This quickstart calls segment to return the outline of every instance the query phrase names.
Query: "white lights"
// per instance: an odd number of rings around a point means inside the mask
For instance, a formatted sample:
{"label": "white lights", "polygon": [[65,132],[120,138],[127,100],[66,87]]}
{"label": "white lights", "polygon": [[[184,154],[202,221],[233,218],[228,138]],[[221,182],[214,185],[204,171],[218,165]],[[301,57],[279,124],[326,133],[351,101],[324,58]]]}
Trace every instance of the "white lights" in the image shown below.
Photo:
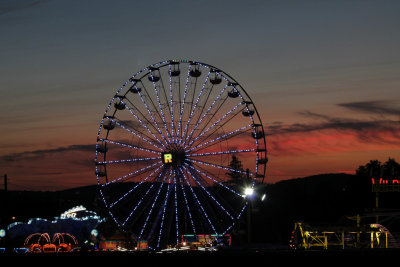
{"label": "white lights", "polygon": [[235,134],[239,132],[239,131],[243,131],[245,129],[252,126],[251,125],[250,123],[249,125],[245,126],[231,132],[206,142],[194,147],[189,149],[188,152],[190,152],[195,149],[197,150],[203,146],[208,145],[211,143],[221,140],[223,140],[233,134]]}
{"label": "white lights", "polygon": [[[132,76],[117,92],[108,106],[101,123],[113,123],[113,131],[100,126],[97,138],[95,159],[100,195],[110,215],[118,226],[130,231],[140,240],[148,241],[149,248],[158,250],[174,243],[175,235],[177,245],[181,244],[180,236],[184,233],[196,235],[200,233],[218,234],[230,231],[249,205],[261,199],[260,189],[256,183],[265,170],[258,173],[259,153],[266,151],[251,134],[262,125],[257,116],[252,117],[253,102],[240,85],[228,75],[214,67],[194,61],[178,60],[170,60],[153,64]],[[239,167],[230,163],[233,154],[244,163]],[[231,89],[238,93],[234,97],[228,95]],[[214,81],[214,73],[218,75],[221,81]],[[244,181],[249,188],[241,187]],[[241,117],[243,111],[250,115]],[[121,103],[121,109],[113,104]]]}
{"label": "white lights", "polygon": [[[219,94],[214,101],[203,115],[200,120],[199,119],[196,125],[195,125],[189,135],[190,139],[191,138],[195,130],[199,127],[203,120],[207,115],[209,112],[214,106],[217,102],[218,100],[224,92],[228,85],[225,85],[225,86]],[[186,145],[185,148],[187,147]]]}
{"label": "white lights", "polygon": [[153,143],[142,136],[131,130],[120,123],[113,119],[108,119],[113,122],[117,125],[129,132],[148,143],[161,150],[162,150],[162,149]]}
{"label": "white lights", "polygon": [[248,197],[253,195],[254,191],[254,189],[249,187],[247,188],[245,188],[244,193],[244,195]]}
{"label": "white lights", "polygon": [[96,219],[100,219],[100,218],[95,212],[87,210],[84,206],[80,205],[72,208],[66,211],[60,215],[60,219],[70,219],[79,220]]}
{"label": "white lights", "polygon": [[264,201],[266,198],[266,194],[263,194],[261,198],[261,201]]}
{"label": "white lights", "polygon": [[[179,136],[181,132],[182,134],[182,127],[183,129],[182,121],[183,123],[182,118],[184,110],[188,88],[190,73],[191,69],[191,65],[190,63],[188,70],[188,72],[185,87],[184,92],[182,105],[180,110],[180,114],[178,128],[178,134]],[[179,142],[177,137],[178,144],[179,143],[183,142],[182,141],[180,138]]]}
{"label": "white lights", "polygon": [[210,75],[210,72],[208,72],[208,74],[205,80],[201,90],[199,94],[195,104],[190,114],[188,121],[184,130],[181,137],[181,140],[183,140],[185,134],[186,136],[184,143],[185,145],[190,135],[187,135],[187,131],[191,120],[195,110],[196,110],[198,103],[205,88],[205,87]]}
{"label": "white lights", "polygon": [[159,144],[165,148],[164,144],[160,141],[159,141],[155,135],[147,126],[132,110],[127,104],[122,101],[122,99],[120,99],[120,102],[123,103],[128,110],[140,123],[155,139],[156,140],[160,143]]}
{"label": "white lights", "polygon": [[223,116],[220,118],[209,127],[200,134],[190,142],[187,146],[190,146],[201,137],[210,130],[216,126],[222,121],[226,118],[240,106],[244,103],[242,102],[233,107],[229,112],[228,112]]}
{"label": "white lights", "polygon": [[[158,132],[164,140],[166,143],[167,141],[165,137],[162,133],[160,128],[159,127],[157,122],[154,117],[152,112],[151,111],[151,110],[147,104],[145,100],[143,95],[140,92],[138,93],[140,97],[142,102],[146,108],[147,112],[150,116],[152,119],[152,120],[158,131]],[[142,84],[145,89],[143,82]]]}
{"label": "white lights", "polygon": [[[166,122],[164,113],[160,99],[158,89],[157,91],[157,87],[155,83],[153,73],[151,69],[150,68],[150,73],[152,80],[153,85],[157,100],[160,112],[161,112],[162,118],[162,119],[167,136],[168,140],[168,144],[169,143],[171,142],[170,137],[170,136]],[[167,143],[167,139],[166,141],[164,136],[164,139]],[[163,85],[162,88],[164,89]],[[162,78],[161,81],[162,83]],[[164,92],[165,94],[165,89]]]}
{"label": "white lights", "polygon": [[[191,162],[202,164],[207,166],[211,166],[217,168],[222,169],[233,172],[238,173],[240,173],[244,175],[246,175],[248,174],[244,171],[239,171],[232,168],[230,168],[223,166],[215,164],[205,162],[197,160],[191,159]],[[252,176],[255,174],[253,173],[249,173],[250,176]]]}

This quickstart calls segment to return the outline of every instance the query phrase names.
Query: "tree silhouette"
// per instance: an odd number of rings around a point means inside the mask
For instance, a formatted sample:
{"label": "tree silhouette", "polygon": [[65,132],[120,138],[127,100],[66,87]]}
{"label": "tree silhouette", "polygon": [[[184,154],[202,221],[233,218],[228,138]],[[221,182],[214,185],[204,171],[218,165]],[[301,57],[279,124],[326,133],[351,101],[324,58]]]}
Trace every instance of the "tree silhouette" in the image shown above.
{"label": "tree silhouette", "polygon": [[359,166],[360,167],[356,170],[356,174],[360,176],[364,176],[365,177],[378,179],[379,178],[399,178],[400,172],[400,164],[395,161],[395,159],[389,157],[389,158],[383,165],[380,161],[376,160],[371,160],[367,164]]}
{"label": "tree silhouette", "polygon": [[396,179],[394,178],[398,179],[400,175],[400,164],[396,162],[393,158],[389,158],[388,161],[385,162],[383,166],[383,173],[384,177],[389,178]]}
{"label": "tree silhouette", "polygon": [[229,165],[228,165],[230,169],[233,169],[231,171],[226,173],[230,178],[228,182],[234,184],[239,185],[243,180],[244,175],[243,174],[244,171],[243,168],[241,161],[234,155],[232,155],[232,159]]}

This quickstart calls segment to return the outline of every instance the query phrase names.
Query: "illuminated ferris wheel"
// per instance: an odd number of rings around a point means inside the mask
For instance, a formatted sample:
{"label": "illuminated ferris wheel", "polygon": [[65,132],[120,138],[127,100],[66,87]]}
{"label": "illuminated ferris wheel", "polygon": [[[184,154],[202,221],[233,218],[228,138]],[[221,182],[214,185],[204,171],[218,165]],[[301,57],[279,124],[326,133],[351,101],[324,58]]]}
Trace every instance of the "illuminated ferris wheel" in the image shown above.
{"label": "illuminated ferris wheel", "polygon": [[95,161],[99,190],[109,214],[118,226],[134,234],[138,240],[147,240],[151,248],[160,249],[169,244],[178,244],[182,235],[212,234],[220,237],[230,232],[243,212],[247,203],[243,196],[244,187],[253,187],[258,182],[263,182],[267,160],[264,130],[259,115],[253,102],[238,82],[222,70],[207,64],[185,60],[167,60],[149,66],[136,73],[119,88],[109,103],[101,120],[97,137]]}

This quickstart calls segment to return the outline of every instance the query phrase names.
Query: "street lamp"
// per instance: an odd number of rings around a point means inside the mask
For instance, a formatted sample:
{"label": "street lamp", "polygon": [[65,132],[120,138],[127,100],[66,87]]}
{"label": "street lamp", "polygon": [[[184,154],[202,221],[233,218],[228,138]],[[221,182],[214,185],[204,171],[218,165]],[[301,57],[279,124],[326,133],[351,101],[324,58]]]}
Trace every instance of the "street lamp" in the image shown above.
{"label": "street lamp", "polygon": [[244,193],[245,197],[249,197],[253,195],[254,191],[254,189],[249,187],[247,187],[246,189],[245,187]]}

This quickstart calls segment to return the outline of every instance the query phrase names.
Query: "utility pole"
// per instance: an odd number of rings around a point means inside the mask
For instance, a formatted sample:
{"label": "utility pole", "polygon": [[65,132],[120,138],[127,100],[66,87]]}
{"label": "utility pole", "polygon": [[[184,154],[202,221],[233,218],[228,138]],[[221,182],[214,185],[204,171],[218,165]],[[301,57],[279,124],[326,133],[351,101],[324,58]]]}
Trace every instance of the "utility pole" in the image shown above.
{"label": "utility pole", "polygon": [[7,178],[7,174],[4,174],[4,183],[5,199],[5,222],[7,226],[8,224],[8,188],[7,183],[8,179]]}
{"label": "utility pole", "polygon": [[7,227],[8,221],[8,196],[7,179],[7,174],[4,174],[3,179],[4,177],[4,206],[3,210],[4,214],[4,222],[6,225]]}
{"label": "utility pole", "polygon": [[7,174],[5,174],[3,175],[4,181],[4,192],[3,211],[3,217],[4,215],[2,222],[4,226],[4,230],[6,231],[4,238],[6,250],[7,248],[8,243],[7,240],[8,239],[7,237],[8,215],[8,197],[7,178]]}

